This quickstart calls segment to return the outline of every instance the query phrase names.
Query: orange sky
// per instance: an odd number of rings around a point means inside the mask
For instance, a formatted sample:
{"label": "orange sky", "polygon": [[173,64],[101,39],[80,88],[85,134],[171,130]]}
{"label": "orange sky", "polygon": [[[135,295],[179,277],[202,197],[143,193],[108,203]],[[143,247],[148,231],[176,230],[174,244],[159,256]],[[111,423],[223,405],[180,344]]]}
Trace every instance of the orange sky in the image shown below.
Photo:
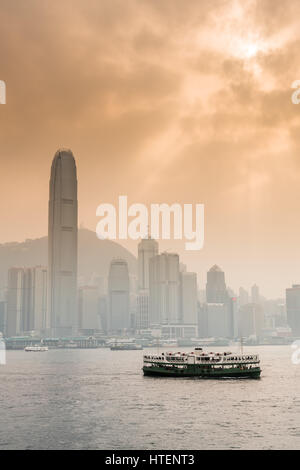
{"label": "orange sky", "polygon": [[[53,155],[60,146],[71,148],[77,161],[79,182],[79,219],[84,226],[96,230],[96,207],[103,202],[116,203],[119,195],[128,195],[128,203],[140,202],[148,205],[156,202],[205,203],[205,249],[198,253],[184,252],[184,243],[162,242],[162,249],[179,250],[189,269],[199,272],[199,285],[203,287],[207,268],[216,263],[224,268],[228,284],[236,289],[241,285],[248,287],[256,281],[267,296],[281,296],[290,283],[300,283],[300,229],[299,206],[300,184],[300,107],[291,103],[291,83],[300,77],[300,1],[270,0],[250,1],[146,0],[0,0],[1,23],[0,38],[0,78],[7,84],[7,105],[0,105],[0,195],[0,243],[38,237],[47,234],[48,182]],[[125,243],[136,255],[136,242]]]}

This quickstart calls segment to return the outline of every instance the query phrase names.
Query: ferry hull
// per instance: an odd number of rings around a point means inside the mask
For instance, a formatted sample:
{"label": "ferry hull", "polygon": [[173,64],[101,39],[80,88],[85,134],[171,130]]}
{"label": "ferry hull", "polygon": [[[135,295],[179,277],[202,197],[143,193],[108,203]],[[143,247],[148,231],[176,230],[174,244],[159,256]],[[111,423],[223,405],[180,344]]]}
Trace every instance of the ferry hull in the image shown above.
{"label": "ferry hull", "polygon": [[143,370],[145,376],[184,377],[212,378],[252,378],[256,379],[260,378],[261,371],[260,367],[254,367],[250,369],[235,368],[225,369],[203,369],[202,367],[188,366],[186,368],[166,367],[158,367],[160,366],[145,367],[144,365]]}

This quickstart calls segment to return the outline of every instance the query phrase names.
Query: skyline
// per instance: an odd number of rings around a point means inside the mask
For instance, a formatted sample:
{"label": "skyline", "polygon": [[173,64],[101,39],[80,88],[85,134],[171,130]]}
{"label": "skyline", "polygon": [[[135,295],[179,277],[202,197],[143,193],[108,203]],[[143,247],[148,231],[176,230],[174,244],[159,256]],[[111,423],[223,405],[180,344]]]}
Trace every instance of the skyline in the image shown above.
{"label": "skyline", "polygon": [[300,208],[300,0],[0,0],[0,405],[1,415],[0,450],[91,450],[100,452],[100,464],[129,466],[138,470],[161,464],[201,466],[204,450],[295,450],[300,448]]}
{"label": "skyline", "polygon": [[[227,283],[236,289],[258,284],[267,297],[283,296],[285,288],[298,283],[300,278],[300,222],[298,216],[300,139],[298,129],[300,122],[300,107],[291,103],[292,83],[300,78],[297,63],[298,44],[300,40],[299,3],[292,1],[285,5],[278,1],[212,1],[209,6],[193,0],[187,6],[176,0],[159,3],[149,0],[123,2],[66,0],[62,6],[46,0],[43,4],[35,0],[10,2],[2,0],[3,27],[0,32],[1,76],[7,87],[7,103],[0,107],[1,140],[0,209],[1,220],[0,243],[40,237],[47,233],[47,188],[50,157],[58,147],[69,146],[76,156],[79,178],[79,223],[94,231],[97,224],[96,209],[101,202],[116,205],[119,195],[127,194],[129,203],[139,202],[148,206],[153,203],[205,203],[205,238],[203,251],[187,253],[180,242],[160,240],[161,249],[178,252],[191,271],[197,272],[201,284],[208,269],[217,262],[227,274]],[[118,240],[121,244],[136,255],[136,242]]]}

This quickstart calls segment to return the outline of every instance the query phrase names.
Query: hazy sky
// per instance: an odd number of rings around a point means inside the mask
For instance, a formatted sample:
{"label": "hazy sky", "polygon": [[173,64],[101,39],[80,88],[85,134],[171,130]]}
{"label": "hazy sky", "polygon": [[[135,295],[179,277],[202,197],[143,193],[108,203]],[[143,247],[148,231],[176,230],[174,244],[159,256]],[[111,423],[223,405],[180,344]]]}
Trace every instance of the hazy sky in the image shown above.
{"label": "hazy sky", "polygon": [[[279,0],[239,1],[213,0],[0,0],[0,80],[5,80],[7,87],[7,105],[0,105],[1,140],[0,145],[0,214],[1,220],[0,243],[44,236],[47,232],[48,183],[52,158],[58,147],[70,147],[76,157],[79,180],[79,220],[86,227],[96,230],[96,207],[103,202],[116,203],[119,195],[127,195],[129,203],[140,202],[148,205],[156,202],[205,203],[205,249],[198,253],[184,252],[184,243],[161,242],[162,249],[179,250],[189,269],[199,272],[199,284],[203,287],[206,269],[217,262],[225,271],[227,282],[233,288],[248,287],[256,281],[267,296],[280,296],[290,283],[300,283],[300,226],[299,207],[300,185],[300,107],[291,103],[291,83],[300,77],[300,2]],[[136,255],[136,242],[124,243]]]}

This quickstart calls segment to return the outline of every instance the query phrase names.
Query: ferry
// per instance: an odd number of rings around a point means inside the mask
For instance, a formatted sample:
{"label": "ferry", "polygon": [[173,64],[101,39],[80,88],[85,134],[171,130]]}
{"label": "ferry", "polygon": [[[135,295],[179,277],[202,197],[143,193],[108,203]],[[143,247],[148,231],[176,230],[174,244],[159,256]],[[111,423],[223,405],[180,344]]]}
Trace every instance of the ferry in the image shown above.
{"label": "ferry", "polygon": [[120,351],[129,350],[142,350],[143,348],[143,346],[130,341],[127,342],[123,341],[119,341],[121,342],[116,342],[112,344],[111,343],[110,349],[113,351],[122,350]]}
{"label": "ferry", "polygon": [[26,346],[24,349],[24,351],[29,352],[44,352],[48,351],[48,347],[46,346]]}
{"label": "ferry", "polygon": [[144,375],[151,376],[182,377],[217,378],[259,378],[261,373],[260,360],[258,355],[248,354],[236,354],[229,352],[206,352],[201,348],[197,347],[194,351],[185,353],[183,352],[164,352],[156,354],[147,354],[143,356],[143,369]]}

